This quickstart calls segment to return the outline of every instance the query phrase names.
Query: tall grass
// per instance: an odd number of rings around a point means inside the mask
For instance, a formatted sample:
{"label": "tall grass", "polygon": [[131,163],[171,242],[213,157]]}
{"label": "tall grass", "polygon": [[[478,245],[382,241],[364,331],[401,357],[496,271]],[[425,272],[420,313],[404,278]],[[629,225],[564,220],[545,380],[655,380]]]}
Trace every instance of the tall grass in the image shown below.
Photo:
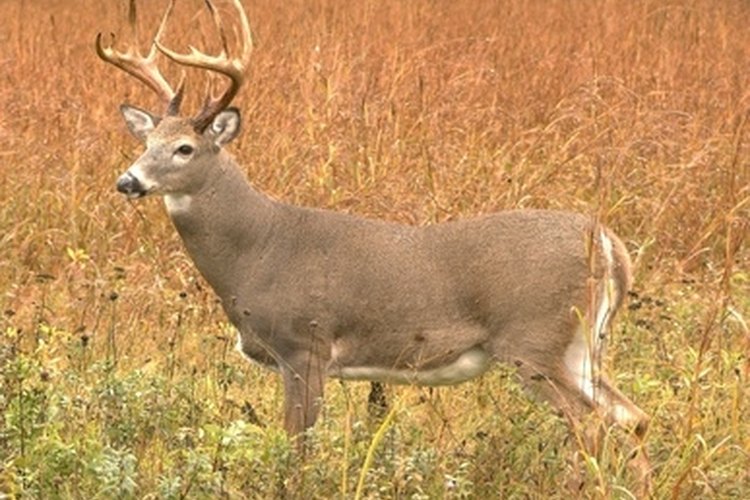
{"label": "tall grass", "polygon": [[[619,386],[654,417],[647,441],[654,468],[654,495],[659,498],[742,498],[750,495],[750,328],[750,254],[746,246],[750,214],[750,7],[747,2],[563,1],[358,2],[257,0],[247,4],[257,42],[248,83],[237,102],[244,116],[244,133],[232,148],[255,186],[285,201],[421,225],[508,208],[547,207],[601,214],[626,242],[636,263],[636,289],[614,332],[608,366]],[[276,376],[246,363],[232,352],[233,335],[213,294],[190,263],[158,200],[129,203],[114,192],[113,181],[139,153],[139,146],[127,136],[116,109],[122,101],[153,109],[154,96],[97,59],[92,44],[97,31],[124,33],[125,2],[8,0],[0,3],[0,200],[0,495],[43,498],[160,497],[352,497],[362,476],[364,498],[564,497],[561,486],[571,474],[565,426],[548,408],[529,402],[503,368],[455,389],[388,388],[395,412],[377,447],[368,451],[380,424],[366,417],[364,384],[330,382],[324,416],[311,434],[311,451],[296,457],[280,429],[281,388]],[[627,451],[608,445],[598,461],[589,464],[583,496],[629,498],[634,484],[627,470]],[[195,42],[216,50],[209,20],[198,0],[182,0],[167,40],[172,47]],[[154,30],[163,2],[142,2],[142,33]],[[191,73],[187,109],[197,106],[203,75]]]}

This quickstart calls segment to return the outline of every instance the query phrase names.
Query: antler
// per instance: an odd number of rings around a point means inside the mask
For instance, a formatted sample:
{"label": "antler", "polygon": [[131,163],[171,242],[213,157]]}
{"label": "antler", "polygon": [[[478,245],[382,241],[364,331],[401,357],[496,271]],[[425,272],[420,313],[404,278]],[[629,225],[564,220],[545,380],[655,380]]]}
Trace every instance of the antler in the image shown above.
{"label": "antler", "polygon": [[149,53],[144,58],[138,47],[138,30],[136,20],[136,9],[135,0],[130,0],[128,17],[131,31],[135,40],[135,46],[129,46],[125,52],[115,51],[113,47],[115,35],[110,33],[111,41],[109,47],[104,47],[102,43],[102,33],[98,33],[96,39],[96,51],[100,58],[135,77],[154,91],[166,105],[168,115],[176,115],[179,110],[183,94],[185,74],[183,73],[176,92],[175,92],[161,73],[156,64],[157,47],[159,47],[159,40],[165,30],[166,22],[174,7],[174,0],[171,0],[152,43]]}
{"label": "antler", "polygon": [[202,109],[193,119],[193,124],[196,130],[202,131],[212,122],[216,115],[228,106],[237,93],[243,82],[253,47],[252,36],[247,16],[239,0],[231,0],[238,13],[241,27],[241,35],[242,51],[239,58],[229,58],[229,54],[227,39],[220,15],[211,0],[205,0],[207,6],[211,13],[220,35],[222,46],[221,53],[217,56],[210,56],[191,46],[189,54],[182,54],[175,52],[161,44],[158,35],[154,42],[155,46],[168,58],[179,64],[212,71],[224,75],[230,79],[229,85],[219,97],[213,95],[212,85],[209,85]]}

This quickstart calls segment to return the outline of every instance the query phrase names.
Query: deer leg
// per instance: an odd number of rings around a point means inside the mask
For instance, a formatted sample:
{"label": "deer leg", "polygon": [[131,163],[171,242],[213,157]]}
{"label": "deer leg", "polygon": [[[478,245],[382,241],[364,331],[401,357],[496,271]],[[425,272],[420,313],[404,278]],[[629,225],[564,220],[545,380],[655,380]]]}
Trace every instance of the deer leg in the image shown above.
{"label": "deer leg", "polygon": [[584,398],[580,398],[580,392],[575,385],[568,383],[566,379],[561,380],[554,375],[554,371],[548,370],[543,371],[529,363],[517,361],[518,372],[524,384],[536,396],[552,405],[567,421],[574,439],[574,452],[569,462],[572,470],[572,476],[566,483],[567,489],[576,496],[584,485],[581,461],[581,451],[594,456],[598,455],[603,429],[601,423],[587,427],[582,426],[583,419],[594,410],[593,405]]}
{"label": "deer leg", "polygon": [[600,405],[605,410],[609,420],[617,424],[621,427],[633,433],[638,438],[643,439],[648,429],[650,417],[637,406],[626,396],[613,386],[606,377],[601,377],[597,385],[598,394],[597,399]]}
{"label": "deer leg", "polygon": [[[595,386],[578,380],[579,374],[571,375],[564,365],[553,369],[541,369],[533,364],[517,362],[518,372],[526,385],[533,389],[533,392],[554,406],[567,419],[572,430],[580,439],[580,443],[585,451],[592,456],[599,456],[600,446],[607,424],[616,424],[632,434],[636,442],[634,448],[635,453],[629,464],[635,475],[643,495],[647,495],[650,490],[650,464],[643,445],[643,440],[648,427],[649,417],[602,376],[596,381],[593,398],[588,388]],[[604,420],[584,428],[582,424],[585,418],[596,413],[600,413]],[[578,452],[574,461],[574,473],[578,477]]]}
{"label": "deer leg", "polygon": [[388,402],[386,397],[384,383],[374,381],[370,383],[370,391],[368,397],[368,412],[371,417],[378,418],[382,418],[385,414],[388,408]]}
{"label": "deer leg", "polygon": [[646,495],[650,490],[651,465],[645,446],[645,438],[651,418],[609,382],[605,377],[601,377],[598,385],[600,405],[606,413],[608,420],[615,423],[630,433],[635,444],[634,452],[630,461],[630,466],[638,478],[642,486],[642,494]]}
{"label": "deer leg", "polygon": [[284,404],[285,414],[284,423],[285,429],[290,436],[295,437],[314,425],[320,410],[324,393],[324,382],[326,371],[326,363],[320,356],[309,352],[294,356],[293,360],[285,360],[281,368],[284,386]]}

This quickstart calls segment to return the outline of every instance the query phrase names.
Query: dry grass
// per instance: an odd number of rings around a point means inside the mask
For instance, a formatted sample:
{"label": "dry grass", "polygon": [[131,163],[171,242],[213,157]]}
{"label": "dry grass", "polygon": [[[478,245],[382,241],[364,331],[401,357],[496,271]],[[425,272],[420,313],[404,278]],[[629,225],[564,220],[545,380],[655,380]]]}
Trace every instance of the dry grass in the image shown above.
{"label": "dry grass", "polygon": [[[247,4],[258,42],[249,83],[238,101],[246,129],[233,148],[255,186],[286,201],[422,225],[512,207],[553,207],[602,214],[627,243],[637,264],[636,292],[614,335],[610,366],[623,390],[655,417],[648,441],[655,468],[655,496],[738,498],[750,495],[749,351],[750,257],[746,244],[750,215],[750,8],[747,2],[650,1],[358,2],[257,0]],[[97,59],[92,44],[97,31],[123,32],[124,2],[0,1],[0,166],[0,278],[1,290],[0,496],[129,497],[273,496],[293,488],[310,497],[351,496],[374,428],[365,423],[363,384],[330,385],[328,409],[316,431],[317,444],[305,464],[296,463],[278,429],[281,394],[275,376],[244,364],[230,349],[232,335],[212,294],[197,275],[157,199],[131,205],[113,191],[114,179],[138,153],[138,145],[126,135],[116,109],[122,101],[153,107],[153,96]],[[558,497],[567,470],[564,426],[546,409],[529,403],[505,374],[493,373],[474,383],[437,391],[407,388],[389,390],[400,412],[369,471],[368,497]],[[628,497],[632,482],[623,465],[627,457],[614,449],[599,462],[590,462],[586,496]],[[183,0],[170,44],[211,37],[199,1]],[[148,2],[142,26],[154,27],[163,3]],[[268,429],[260,430],[248,415],[252,405]],[[194,106],[202,83],[189,87]]]}

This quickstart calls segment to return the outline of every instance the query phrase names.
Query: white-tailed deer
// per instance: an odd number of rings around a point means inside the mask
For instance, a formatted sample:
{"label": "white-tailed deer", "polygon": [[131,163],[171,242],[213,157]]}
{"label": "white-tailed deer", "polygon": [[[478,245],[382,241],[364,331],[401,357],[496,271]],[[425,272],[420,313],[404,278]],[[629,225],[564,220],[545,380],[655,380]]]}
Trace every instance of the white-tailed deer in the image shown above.
{"label": "white-tailed deer", "polygon": [[[163,117],[124,104],[121,109],[130,131],[146,145],[146,150],[117,181],[117,190],[132,198],[154,195],[164,196],[166,209],[198,269],[219,296],[227,315],[239,331],[239,349],[248,357],[281,373],[285,392],[285,429],[294,436],[314,424],[319,411],[326,377],[431,385],[456,384],[481,375],[496,361],[513,365],[523,381],[575,423],[590,412],[599,412],[610,421],[632,429],[639,438],[645,433],[649,417],[613,386],[598,368],[608,328],[631,283],[630,261],[624,245],[610,230],[577,213],[537,210],[516,210],[424,227],[414,227],[281,203],[254,190],[233,158],[223,147],[240,133],[240,112],[228,105],[238,91],[250,58],[252,43],[249,25],[239,0],[232,0],[238,14],[242,47],[240,58],[232,58],[217,9],[207,0],[223,44],[223,52],[214,58],[192,48],[189,54],[176,53],[160,43],[174,1],[170,2],[147,57],[132,48],[120,53],[96,38],[99,57],[138,78],[161,97],[167,110]],[[178,117],[183,84],[174,91],[155,65],[158,53],[180,65],[204,69],[228,77],[230,84],[217,98],[210,89],[202,110],[194,117]]]}

